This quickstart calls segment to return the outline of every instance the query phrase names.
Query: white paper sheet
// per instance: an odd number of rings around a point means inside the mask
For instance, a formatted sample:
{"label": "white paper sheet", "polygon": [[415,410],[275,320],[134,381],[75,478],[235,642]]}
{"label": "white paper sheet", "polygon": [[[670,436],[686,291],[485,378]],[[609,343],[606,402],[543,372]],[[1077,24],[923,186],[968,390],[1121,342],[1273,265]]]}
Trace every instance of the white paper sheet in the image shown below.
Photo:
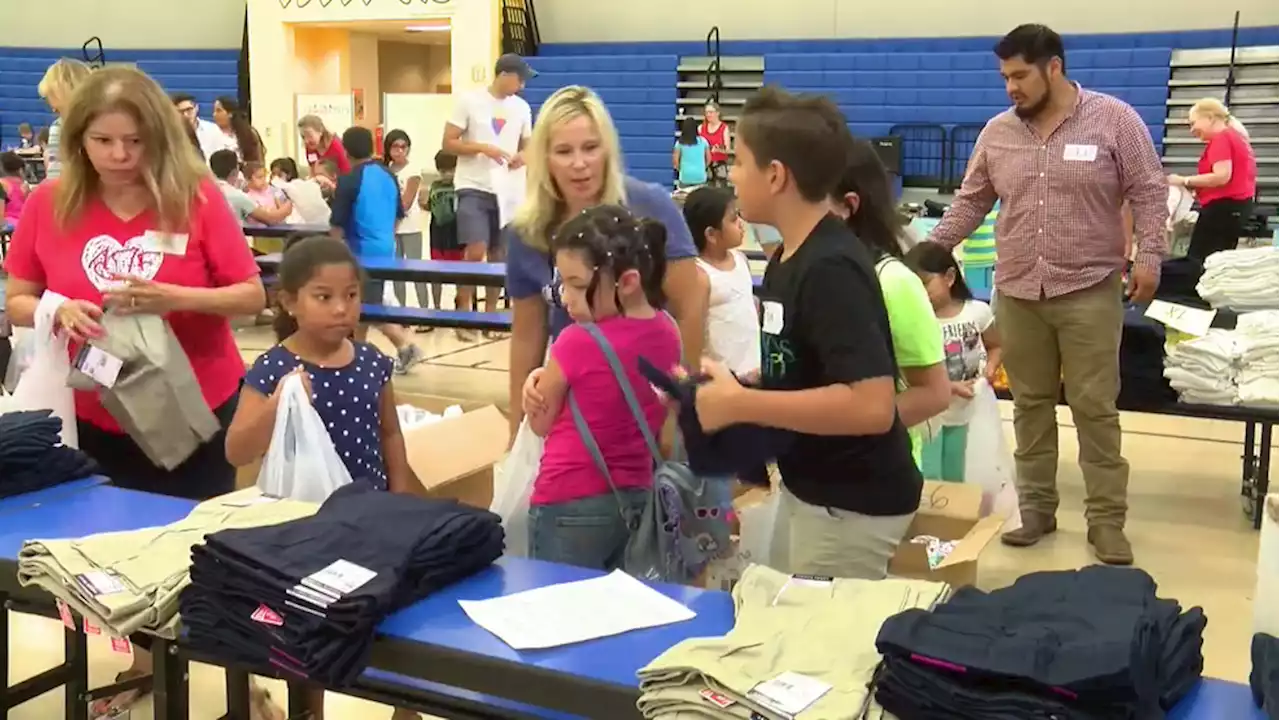
{"label": "white paper sheet", "polygon": [[462,608],[471,619],[516,650],[550,648],[623,633],[633,630],[660,626],[692,619],[696,614],[688,608],[619,570],[603,577],[549,586],[502,597],[477,601],[458,601]]}

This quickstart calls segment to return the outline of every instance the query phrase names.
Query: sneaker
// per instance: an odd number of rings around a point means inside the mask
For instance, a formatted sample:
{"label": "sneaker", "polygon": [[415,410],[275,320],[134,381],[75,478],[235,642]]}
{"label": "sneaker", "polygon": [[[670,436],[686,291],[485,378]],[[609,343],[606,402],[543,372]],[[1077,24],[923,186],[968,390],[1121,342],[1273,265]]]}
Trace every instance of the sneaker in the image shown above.
{"label": "sneaker", "polygon": [[1121,528],[1109,525],[1099,525],[1088,528],[1087,538],[1098,560],[1106,564],[1127,566],[1132,564],[1134,559],[1132,549],[1130,544]]}
{"label": "sneaker", "polygon": [[426,357],[424,351],[415,344],[412,343],[399,350],[394,362],[394,373],[402,375],[407,374],[413,367],[426,361]]}
{"label": "sneaker", "polygon": [[455,334],[458,340],[469,343],[473,343],[477,341],[477,336],[475,331],[462,328],[455,329]]}

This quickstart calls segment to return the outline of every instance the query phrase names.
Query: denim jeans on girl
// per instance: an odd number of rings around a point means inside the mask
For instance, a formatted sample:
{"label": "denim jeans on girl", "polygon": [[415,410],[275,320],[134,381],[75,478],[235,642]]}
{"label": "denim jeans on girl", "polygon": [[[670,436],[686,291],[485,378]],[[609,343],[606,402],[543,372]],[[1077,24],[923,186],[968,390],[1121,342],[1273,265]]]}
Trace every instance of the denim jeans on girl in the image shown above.
{"label": "denim jeans on girl", "polygon": [[651,489],[621,489],[622,508],[613,492],[563,503],[531,506],[530,511],[529,547],[531,558],[602,570],[612,570],[621,566],[625,548],[634,526],[649,500]]}

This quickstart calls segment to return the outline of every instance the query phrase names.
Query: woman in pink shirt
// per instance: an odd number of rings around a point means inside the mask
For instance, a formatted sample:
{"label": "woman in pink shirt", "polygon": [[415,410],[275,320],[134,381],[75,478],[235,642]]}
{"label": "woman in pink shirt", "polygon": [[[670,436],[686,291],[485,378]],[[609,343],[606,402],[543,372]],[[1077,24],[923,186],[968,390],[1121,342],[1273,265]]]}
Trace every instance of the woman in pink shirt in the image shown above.
{"label": "woman in pink shirt", "polygon": [[[658,437],[668,411],[636,367],[641,356],[658,367],[674,367],[680,360],[680,337],[674,321],[660,309],[665,263],[666,230],[660,222],[637,219],[621,206],[602,205],[583,212],[558,231],[551,245],[560,282],[559,296],[575,323],[562,331],[553,344],[545,368],[534,370],[536,397],[526,396],[523,403],[532,431],[547,439],[531,498],[529,547],[531,557],[601,570],[619,567],[630,532],[622,517],[638,517],[652,492],[654,459],[646,434]],[[642,430],[601,342],[615,353],[646,424]],[[575,420],[574,404],[600,453],[608,475],[601,470]]]}
{"label": "woman in pink shirt", "polygon": [[1257,166],[1246,128],[1231,115],[1225,105],[1215,98],[1205,98],[1195,103],[1190,110],[1188,118],[1192,133],[1207,144],[1198,164],[1197,174],[1192,176],[1169,175],[1170,185],[1185,187],[1194,192],[1201,208],[1190,242],[1187,256],[1203,261],[1211,253],[1235,248],[1252,211],[1257,182]]}
{"label": "woman in pink shirt", "polygon": [[317,173],[317,165],[327,159],[334,162],[341,176],[351,172],[350,160],[340,139],[327,129],[322,119],[314,115],[306,115],[299,120],[298,125],[300,134],[304,142],[307,162],[313,175]]}
{"label": "woman in pink shirt", "polygon": [[25,161],[17,153],[11,152],[0,153],[0,190],[3,194],[0,198],[0,207],[4,208],[0,216],[4,224],[16,226],[21,215],[28,192],[27,185],[23,177],[25,169]]}

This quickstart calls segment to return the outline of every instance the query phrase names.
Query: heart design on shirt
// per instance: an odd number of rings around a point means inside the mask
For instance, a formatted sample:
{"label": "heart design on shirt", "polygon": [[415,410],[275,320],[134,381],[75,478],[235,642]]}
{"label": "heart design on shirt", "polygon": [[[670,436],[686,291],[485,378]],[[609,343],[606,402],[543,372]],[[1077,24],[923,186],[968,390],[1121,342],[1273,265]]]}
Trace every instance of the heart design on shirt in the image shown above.
{"label": "heart design on shirt", "polygon": [[164,260],[163,253],[146,249],[146,240],[142,237],[134,237],[123,243],[108,235],[98,235],[88,241],[83,249],[81,260],[86,276],[95,287],[102,292],[119,285],[119,281],[115,280],[116,275],[131,275],[150,280],[155,278]]}

